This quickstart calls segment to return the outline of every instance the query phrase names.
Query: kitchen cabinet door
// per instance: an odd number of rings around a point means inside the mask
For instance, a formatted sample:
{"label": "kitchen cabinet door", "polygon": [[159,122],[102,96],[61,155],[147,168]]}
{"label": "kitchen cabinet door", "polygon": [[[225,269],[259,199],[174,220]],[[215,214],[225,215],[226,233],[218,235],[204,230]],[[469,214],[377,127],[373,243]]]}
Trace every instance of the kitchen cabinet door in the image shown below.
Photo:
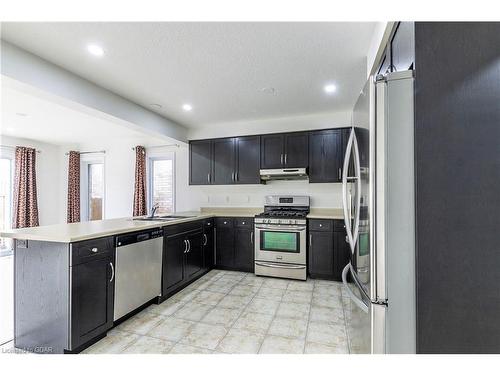
{"label": "kitchen cabinet door", "polygon": [[203,271],[203,233],[200,229],[199,231],[191,232],[186,235],[186,239],[188,242],[188,250],[185,255],[186,259],[185,263],[184,278],[188,280],[196,276]]}
{"label": "kitchen cabinet door", "polygon": [[261,169],[274,169],[283,168],[284,162],[284,134],[273,134],[269,135],[261,135]]}
{"label": "kitchen cabinet door", "polygon": [[210,184],[213,178],[212,173],[212,140],[203,140],[201,141],[194,141],[190,142],[190,164],[189,185],[205,185]]}
{"label": "kitchen cabinet door", "polygon": [[333,279],[335,270],[334,265],[334,239],[333,232],[323,232],[309,231],[309,273],[311,277],[316,278]]}
{"label": "kitchen cabinet door", "polygon": [[251,229],[243,228],[236,228],[234,231],[234,266],[236,270],[247,272],[254,272],[254,232],[252,227]]}
{"label": "kitchen cabinet door", "polygon": [[185,232],[180,232],[182,233],[164,234],[163,260],[162,281],[162,295],[166,296],[169,292],[182,284],[184,280],[184,254],[187,249],[186,237]]}
{"label": "kitchen cabinet door", "polygon": [[223,268],[232,268],[234,265],[234,232],[233,228],[224,228],[216,227],[216,265]]}
{"label": "kitchen cabinet door", "polygon": [[233,184],[235,181],[235,138],[225,138],[223,139],[219,139],[213,140],[213,177],[212,184],[222,185],[227,184]]}
{"label": "kitchen cabinet door", "polygon": [[236,184],[256,184],[260,183],[260,136],[253,136],[251,137],[240,137],[236,138],[236,148],[237,152],[236,159]]}
{"label": "kitchen cabinet door", "polygon": [[308,133],[304,132],[305,133],[291,133],[285,135],[285,145],[284,164],[283,162],[285,168],[307,168],[309,163],[308,146]]}
{"label": "kitchen cabinet door", "polygon": [[204,268],[207,270],[211,270],[214,266],[215,261],[214,260],[214,247],[215,233],[214,222],[211,218],[205,222],[203,232],[203,240],[204,262]]}
{"label": "kitchen cabinet door", "polygon": [[309,183],[341,182],[343,161],[344,157],[342,143],[342,129],[331,129],[311,132],[309,135]]}
{"label": "kitchen cabinet door", "polygon": [[92,339],[104,333],[113,326],[114,298],[114,255],[108,256],[76,265],[71,267],[71,347],[75,349]]}

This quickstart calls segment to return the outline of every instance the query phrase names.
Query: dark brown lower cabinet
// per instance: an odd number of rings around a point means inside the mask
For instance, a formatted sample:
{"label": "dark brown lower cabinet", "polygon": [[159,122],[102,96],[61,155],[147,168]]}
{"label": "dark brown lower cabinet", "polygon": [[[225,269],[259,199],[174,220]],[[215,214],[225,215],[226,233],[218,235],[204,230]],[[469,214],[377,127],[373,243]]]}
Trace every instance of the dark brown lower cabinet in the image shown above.
{"label": "dark brown lower cabinet", "polygon": [[71,347],[75,349],[96,337],[103,334],[113,326],[114,294],[114,254],[105,257],[92,260],[71,267]]}
{"label": "dark brown lower cabinet", "polygon": [[162,275],[162,297],[167,297],[183,287],[199,276],[204,272],[203,255],[203,225],[202,220],[190,223],[168,226],[164,228],[163,266]]}
{"label": "dark brown lower cabinet", "polygon": [[240,217],[236,218],[216,218],[216,267],[218,268],[241,271],[250,272],[254,272],[254,235],[253,218],[249,217]]}
{"label": "dark brown lower cabinet", "polygon": [[215,263],[215,256],[215,226],[214,219],[211,218],[204,221],[203,228],[203,260],[204,268],[206,271],[210,270],[214,267]]}
{"label": "dark brown lower cabinet", "polygon": [[335,220],[309,219],[308,263],[309,277],[316,278],[341,281],[342,271],[345,266],[349,261],[349,247],[345,240],[345,232],[341,221]]}

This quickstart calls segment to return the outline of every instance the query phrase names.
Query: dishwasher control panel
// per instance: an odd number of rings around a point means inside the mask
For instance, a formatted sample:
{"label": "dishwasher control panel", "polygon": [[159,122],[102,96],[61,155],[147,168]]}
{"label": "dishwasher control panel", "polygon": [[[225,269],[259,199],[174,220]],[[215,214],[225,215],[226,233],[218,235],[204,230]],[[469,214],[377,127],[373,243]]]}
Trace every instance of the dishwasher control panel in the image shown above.
{"label": "dishwasher control panel", "polygon": [[140,242],[147,241],[152,239],[159,238],[163,236],[163,230],[160,228],[151,229],[138,232],[130,233],[122,235],[116,237],[116,247],[119,247],[129,245]]}

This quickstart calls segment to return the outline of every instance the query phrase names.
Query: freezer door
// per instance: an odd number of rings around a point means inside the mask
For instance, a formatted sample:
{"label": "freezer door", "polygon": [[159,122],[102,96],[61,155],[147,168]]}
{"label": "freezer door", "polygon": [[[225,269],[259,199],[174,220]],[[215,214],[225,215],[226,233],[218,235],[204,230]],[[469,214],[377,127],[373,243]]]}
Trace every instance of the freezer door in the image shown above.
{"label": "freezer door", "polygon": [[[348,336],[350,352],[358,354],[371,354],[371,332],[371,304],[369,299],[363,290],[360,284],[352,270],[353,266],[349,263],[344,269],[342,274],[343,286],[349,297],[344,303],[344,309],[346,317],[347,336]],[[351,276],[349,281],[349,275]]]}

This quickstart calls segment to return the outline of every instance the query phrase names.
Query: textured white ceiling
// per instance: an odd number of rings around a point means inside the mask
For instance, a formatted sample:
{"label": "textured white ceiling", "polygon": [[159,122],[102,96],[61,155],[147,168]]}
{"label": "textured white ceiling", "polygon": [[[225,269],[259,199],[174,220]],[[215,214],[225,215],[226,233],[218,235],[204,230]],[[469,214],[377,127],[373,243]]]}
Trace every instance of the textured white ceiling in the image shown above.
{"label": "textured white ceiling", "polygon": [[[2,38],[179,123],[191,127],[205,126],[213,123],[347,110],[351,109],[364,83],[366,75],[366,57],[375,23],[141,23],[106,23],[2,23]],[[85,47],[89,43],[99,43],[105,50],[105,56],[99,59],[88,54]],[[326,96],[322,88],[326,82],[334,82],[338,88],[336,95]],[[183,103],[193,104],[193,112],[185,113],[181,108]],[[277,89],[277,95],[261,92],[266,86]],[[150,108],[151,103],[162,104],[162,109]]]}
{"label": "textured white ceiling", "polygon": [[1,90],[1,112],[0,135],[4,135],[35,140],[58,145],[85,143],[96,143],[105,144],[108,140],[123,139],[135,140],[138,144],[152,145],[166,143],[157,137],[150,136],[126,127],[79,111],[40,97],[2,85]]}

